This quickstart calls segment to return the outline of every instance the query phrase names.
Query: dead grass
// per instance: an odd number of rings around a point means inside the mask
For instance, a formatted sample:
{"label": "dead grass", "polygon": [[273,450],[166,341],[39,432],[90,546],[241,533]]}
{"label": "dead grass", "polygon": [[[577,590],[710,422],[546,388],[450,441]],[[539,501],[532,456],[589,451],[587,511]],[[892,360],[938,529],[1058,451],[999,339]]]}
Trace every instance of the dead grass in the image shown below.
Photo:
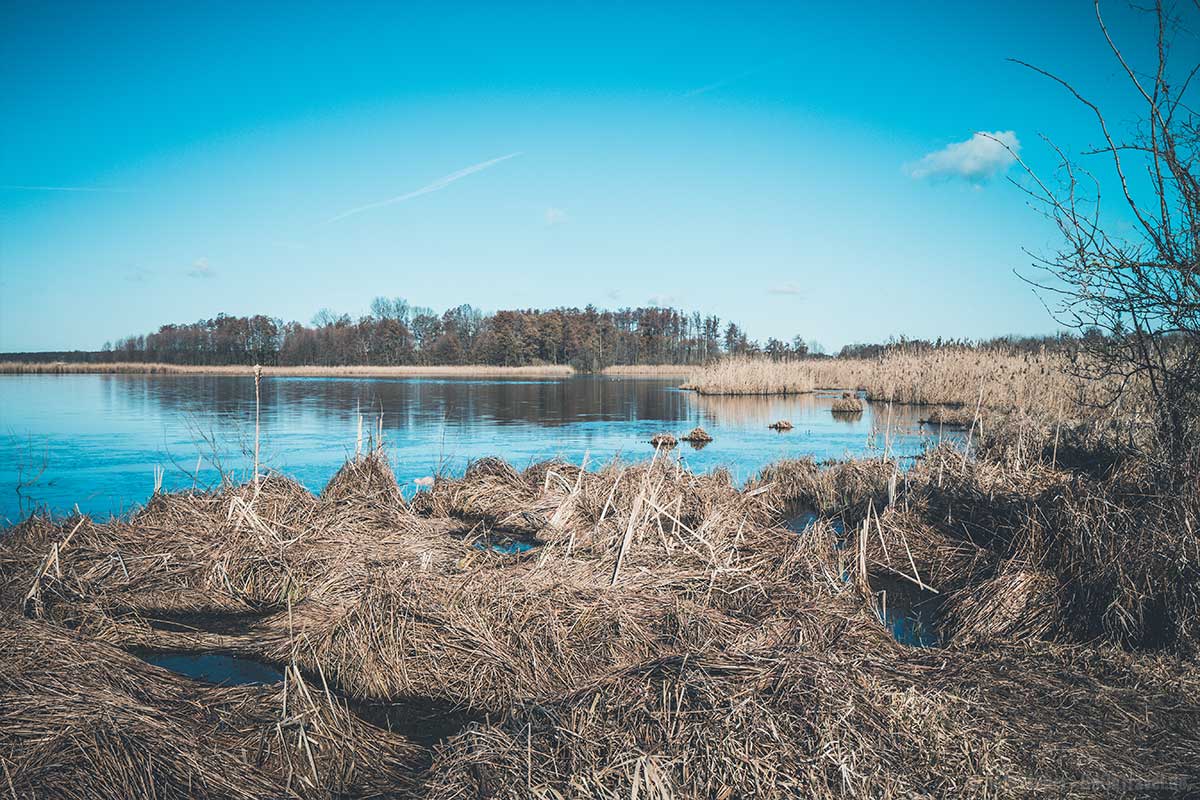
{"label": "dead grass", "polygon": [[812,362],[811,370],[818,386],[845,389],[862,389],[873,402],[959,406],[973,408],[1034,410],[1057,416],[1074,410],[1081,395],[1081,385],[1067,373],[1064,357],[1048,351],[1026,354],[1014,354],[953,348],[921,353],[892,352],[878,360],[832,359]]}
{"label": "dead grass", "polygon": [[[697,476],[661,453],[646,461],[591,468],[553,460],[520,472],[497,458],[476,461],[461,479],[443,479],[405,504],[386,462],[373,453],[348,463],[318,497],[279,477],[215,493],[159,495],[133,517],[108,522],[32,519],[0,539],[0,646],[11,652],[0,668],[0,760],[18,794],[181,796],[181,785],[215,796],[331,796],[339,792],[434,797],[1087,797],[1154,783],[1173,791],[1200,777],[1200,675],[1193,660],[1200,641],[1200,499],[1161,495],[1137,460],[1122,455],[1095,469],[1062,431],[1017,419],[987,423],[972,457],[944,444],[903,471],[891,460],[776,462],[742,488],[723,470]],[[234,652],[291,670],[287,716],[277,690],[213,690],[147,667],[104,645]],[[367,726],[332,695],[419,704],[479,720],[430,751]],[[942,647],[913,649],[895,641],[876,613],[881,578],[918,588],[933,605]],[[802,509],[818,519],[800,534],[781,525]],[[532,549],[500,554],[491,545],[516,538]]]}
{"label": "dead grass", "polygon": [[148,664],[113,647],[87,640],[48,624],[5,614],[0,615],[0,646],[6,655],[0,662],[0,782],[12,797],[103,798],[300,798],[413,796],[427,756],[416,744],[362,722],[331,695],[293,674],[284,686],[220,688],[202,684]]}
{"label": "dead grass", "polygon": [[850,392],[843,392],[841,397],[834,400],[831,405],[831,412],[835,414],[851,415],[860,414],[864,411],[864,404],[857,396]]}
{"label": "dead grass", "polygon": [[693,390],[706,395],[753,395],[800,394],[813,391],[815,385],[811,370],[801,362],[779,362],[755,358],[728,358],[694,371],[680,388]]}
{"label": "dead grass", "polygon": [[[1084,386],[1067,372],[1065,356],[1051,352],[1017,354],[949,348],[928,352],[893,352],[879,359],[831,359],[779,362],[758,358],[731,358],[695,371],[682,387],[706,394],[752,395],[796,394],[812,391],[814,387],[842,390],[863,390],[870,401],[940,406],[962,410],[953,419],[957,423],[967,416],[974,418],[977,407],[991,416],[996,412],[1019,410],[1045,419],[1069,422],[1083,416],[1081,402],[1096,400],[1097,386]],[[1135,409],[1125,408],[1125,415]]]}
{"label": "dead grass", "polygon": [[1158,786],[1179,791],[1195,778],[1197,674],[1158,659],[1133,660],[1122,654],[1049,645],[931,652],[891,647],[845,635],[827,644],[764,648],[742,653],[663,656],[595,678],[554,702],[522,705],[505,718],[460,734],[437,756],[430,780],[431,798],[620,797],[1056,797],[1089,798],[1125,786]]}
{"label": "dead grass", "polygon": [[606,367],[600,373],[604,375],[618,377],[634,377],[638,376],[659,377],[685,377],[693,373],[696,369],[695,365],[664,364],[662,365],[617,365]]}

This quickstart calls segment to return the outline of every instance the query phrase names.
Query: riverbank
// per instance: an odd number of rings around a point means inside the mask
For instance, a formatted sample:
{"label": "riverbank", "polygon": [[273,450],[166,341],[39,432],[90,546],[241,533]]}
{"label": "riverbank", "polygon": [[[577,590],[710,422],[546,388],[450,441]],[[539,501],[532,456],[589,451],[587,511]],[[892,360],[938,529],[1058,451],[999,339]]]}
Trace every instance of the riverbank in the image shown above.
{"label": "riverbank", "polygon": [[639,376],[656,377],[686,377],[695,371],[698,367],[694,365],[664,364],[662,365],[615,365],[604,368],[600,373],[606,376],[619,377],[635,377]]}
{"label": "riverbank", "polygon": [[[11,654],[0,678],[0,758],[19,797],[69,783],[81,797],[129,794],[263,796],[282,784],[301,797],[392,793],[404,797],[632,796],[656,787],[662,796],[863,797],[886,795],[1093,797],[1098,786],[1183,788],[1200,779],[1199,587],[1193,559],[1200,523],[1195,497],[1160,497],[1136,461],[1121,458],[1094,469],[1102,448],[1050,429],[1026,427],[981,434],[972,456],[942,445],[903,471],[889,459],[774,463],[740,489],[721,471],[695,475],[668,457],[587,470],[551,461],[520,471],[497,459],[478,459],[461,479],[441,479],[406,502],[385,459],[375,452],[349,461],[318,496],[278,475],[213,493],[158,494],[141,511],[115,521],[31,519],[0,538],[0,644]],[[290,676],[276,687],[219,689],[144,665],[127,653],[232,654]],[[182,736],[214,719],[222,720],[220,736]],[[103,708],[139,710],[106,718]]]}
{"label": "riverbank", "polygon": [[[559,377],[568,377],[576,373],[570,365],[544,365],[513,367],[482,365],[406,366],[266,366],[262,368],[264,376],[291,377]],[[0,374],[131,374],[253,376],[255,368],[250,365],[205,366],[129,362],[93,363],[49,362],[44,363],[0,362]]]}

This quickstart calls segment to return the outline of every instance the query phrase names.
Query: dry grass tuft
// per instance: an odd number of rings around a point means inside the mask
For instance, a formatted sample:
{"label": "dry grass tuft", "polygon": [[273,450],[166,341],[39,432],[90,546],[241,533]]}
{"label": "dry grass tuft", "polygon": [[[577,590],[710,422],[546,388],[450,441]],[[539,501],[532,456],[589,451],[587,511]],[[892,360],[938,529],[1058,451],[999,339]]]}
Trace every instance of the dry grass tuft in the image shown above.
{"label": "dry grass tuft", "polygon": [[651,437],[649,443],[657,449],[671,449],[677,446],[678,441],[674,435],[666,432],[661,432]]}
{"label": "dry grass tuft", "polygon": [[841,397],[834,400],[830,407],[833,414],[846,414],[850,415],[863,413],[864,408],[864,404],[857,396],[850,392],[843,392]]}

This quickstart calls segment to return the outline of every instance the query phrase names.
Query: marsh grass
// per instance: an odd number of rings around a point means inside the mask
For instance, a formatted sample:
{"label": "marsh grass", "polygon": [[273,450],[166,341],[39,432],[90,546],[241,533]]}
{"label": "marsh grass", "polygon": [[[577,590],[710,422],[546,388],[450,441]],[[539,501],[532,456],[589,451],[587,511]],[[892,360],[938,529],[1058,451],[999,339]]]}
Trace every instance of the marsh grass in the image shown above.
{"label": "marsh grass", "polygon": [[[182,786],[222,796],[298,796],[553,797],[661,797],[1096,796],[1096,785],[1156,781],[1177,787],[1200,777],[1200,674],[1193,659],[1200,641],[1199,504],[1195,496],[1162,496],[1135,458],[1116,456],[1102,469],[1076,469],[1083,450],[1052,449],[1072,438],[1021,418],[976,434],[974,454],[942,444],[905,470],[888,458],[818,464],[810,460],[777,462],[741,488],[723,470],[694,475],[668,454],[591,468],[554,460],[519,471],[499,459],[479,459],[460,479],[441,477],[406,504],[383,455],[372,449],[348,462],[318,496],[277,475],[210,493],[159,493],[136,515],[111,521],[30,519],[0,538],[0,707],[0,759],[19,797],[66,786],[62,796],[184,796]],[[289,671],[286,700],[275,690],[217,690],[140,665],[112,647],[235,653]],[[876,597],[880,575],[910,583],[937,600],[933,619],[945,647],[914,649],[896,641],[880,619]],[[367,724],[335,701],[339,693],[359,701],[447,709],[475,723],[419,746]],[[501,536],[518,537],[533,549],[498,554],[488,544]],[[801,534],[783,525],[801,507],[817,517]]]}
{"label": "marsh grass", "polygon": [[72,799],[155,797],[170,800],[199,797],[217,797],[241,800],[268,797],[293,798],[412,796],[418,787],[416,777],[428,761],[423,747],[364,723],[324,688],[289,670],[289,681],[278,687],[246,686],[223,688],[202,684],[148,664],[116,648],[39,621],[4,614],[0,616],[0,645],[6,655],[0,663],[0,782],[13,797],[54,797]]}
{"label": "marsh grass", "polygon": [[696,365],[664,364],[662,365],[615,365],[604,368],[600,373],[607,376],[620,377],[624,376],[631,377],[641,376],[654,377],[687,377],[697,370]]}
{"label": "marsh grass", "polygon": [[856,395],[850,392],[843,392],[841,397],[834,399],[831,405],[831,411],[835,414],[854,415],[863,413],[864,408],[864,404]]}
{"label": "marsh grass", "polygon": [[695,391],[704,395],[749,395],[800,394],[813,391],[815,385],[811,370],[800,362],[778,362],[765,359],[736,357],[725,359],[709,366],[693,371],[681,388]]}
{"label": "marsh grass", "polygon": [[[1082,382],[1071,373],[1066,355],[1053,352],[1009,353],[961,348],[917,352],[893,351],[879,359],[822,359],[776,362],[761,358],[730,358],[695,371],[681,387],[705,394],[751,395],[780,395],[806,393],[814,389],[861,390],[871,402],[939,406],[947,424],[974,417],[976,412],[1008,412],[1017,410],[1051,420],[1072,421],[1094,414],[1106,395],[1104,385]],[[1110,411],[1132,420],[1137,414],[1136,402]]]}

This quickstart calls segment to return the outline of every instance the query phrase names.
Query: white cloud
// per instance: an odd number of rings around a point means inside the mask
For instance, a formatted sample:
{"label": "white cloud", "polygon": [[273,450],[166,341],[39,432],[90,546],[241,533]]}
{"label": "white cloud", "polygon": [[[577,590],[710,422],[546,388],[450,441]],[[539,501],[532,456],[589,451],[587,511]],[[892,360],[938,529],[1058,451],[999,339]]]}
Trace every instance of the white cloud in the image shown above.
{"label": "white cloud", "polygon": [[452,183],[477,172],[484,170],[494,165],[522,154],[521,152],[515,152],[467,167],[439,178],[431,183],[416,190],[385,200],[349,209],[330,218],[323,224],[328,224],[365,211],[393,204],[441,189]]}
{"label": "white cloud", "polygon": [[774,295],[788,295],[797,296],[802,294],[802,290],[800,286],[793,282],[787,282],[785,283],[776,285],[768,288],[766,293]]}
{"label": "white cloud", "polygon": [[202,258],[195,261],[191,268],[187,272],[188,277],[199,279],[206,279],[214,277],[215,273],[205,258]]}
{"label": "white cloud", "polygon": [[651,307],[666,308],[671,308],[678,304],[678,298],[673,295],[655,295],[648,298],[647,305]]}
{"label": "white cloud", "polygon": [[569,218],[567,213],[562,209],[554,207],[548,207],[544,213],[545,223],[550,226],[558,225],[567,222]]}
{"label": "white cloud", "polygon": [[906,172],[915,179],[934,178],[960,178],[970,181],[980,181],[1001,174],[1015,161],[1015,157],[1020,151],[1020,143],[1015,132],[1011,131],[977,132],[967,141],[952,143],[941,149],[926,155],[918,161],[905,166]]}

